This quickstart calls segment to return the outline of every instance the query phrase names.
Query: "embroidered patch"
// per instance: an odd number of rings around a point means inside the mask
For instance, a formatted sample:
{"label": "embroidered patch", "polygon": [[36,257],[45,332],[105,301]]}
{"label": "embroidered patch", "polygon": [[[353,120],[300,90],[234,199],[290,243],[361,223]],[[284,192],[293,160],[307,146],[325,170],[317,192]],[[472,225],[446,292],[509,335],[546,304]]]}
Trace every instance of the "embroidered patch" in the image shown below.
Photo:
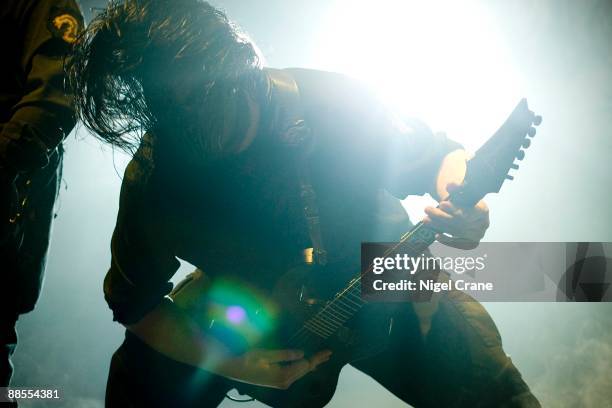
{"label": "embroidered patch", "polygon": [[74,43],[76,40],[81,26],[79,17],[67,10],[57,10],[51,15],[51,19],[49,23],[49,29],[55,36],[70,44]]}

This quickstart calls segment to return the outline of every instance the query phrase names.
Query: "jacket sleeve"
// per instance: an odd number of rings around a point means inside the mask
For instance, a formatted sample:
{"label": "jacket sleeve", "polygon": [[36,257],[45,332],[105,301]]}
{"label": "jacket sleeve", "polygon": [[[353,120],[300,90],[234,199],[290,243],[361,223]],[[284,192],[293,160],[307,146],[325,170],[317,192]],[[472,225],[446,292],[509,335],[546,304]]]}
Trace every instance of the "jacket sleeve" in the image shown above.
{"label": "jacket sleeve", "polygon": [[448,138],[445,133],[435,133],[422,121],[412,118],[389,118],[389,131],[381,136],[383,146],[381,157],[385,158],[377,164],[381,170],[381,180],[384,188],[398,198],[403,199],[410,195],[423,195],[435,191],[435,185],[437,176],[444,157],[454,150],[463,149],[462,145]]}
{"label": "jacket sleeve", "polygon": [[[72,0],[40,0],[32,3],[31,7],[24,8],[23,24],[24,30],[20,65],[24,79],[23,94],[11,110],[11,118],[3,127],[0,137],[0,148],[5,156],[10,156],[11,144],[15,144],[19,150],[40,149],[45,152],[55,148],[74,127],[75,119],[72,104],[72,96],[67,90],[64,83],[64,60],[69,54],[72,45],[83,26],[83,19],[77,4]],[[5,157],[9,164],[19,170],[28,163],[20,163],[21,157]],[[19,152],[27,157],[29,152]],[[41,152],[33,152],[34,157]],[[23,140],[28,138],[36,140]]]}
{"label": "jacket sleeve", "polygon": [[153,209],[155,199],[149,199],[150,179],[152,171],[150,159],[143,157],[142,153],[146,148],[141,147],[126,169],[121,189],[120,204],[117,220],[111,243],[112,258],[110,267],[104,281],[104,292],[106,301],[113,312],[114,320],[124,324],[135,323],[161,302],[163,298],[171,292],[173,286],[169,280],[176,272],[180,265],[173,252],[171,233],[164,222],[164,215]]}

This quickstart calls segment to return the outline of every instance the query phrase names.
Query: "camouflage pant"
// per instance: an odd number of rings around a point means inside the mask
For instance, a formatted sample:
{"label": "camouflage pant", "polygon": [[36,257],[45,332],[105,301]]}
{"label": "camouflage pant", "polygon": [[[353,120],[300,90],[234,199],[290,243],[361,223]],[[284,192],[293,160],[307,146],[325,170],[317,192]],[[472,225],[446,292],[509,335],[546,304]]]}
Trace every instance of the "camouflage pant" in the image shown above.
{"label": "camouflage pant", "polygon": [[540,405],[503,349],[500,335],[494,323],[483,306],[460,291],[452,291],[440,297],[438,308],[432,320],[431,328],[425,339],[420,333],[419,321],[413,307],[407,305],[396,312],[394,328],[389,346],[383,353],[372,358],[354,363],[354,367],[372,377],[399,398],[415,407],[540,407]]}
{"label": "camouflage pant", "polygon": [[[402,304],[395,312],[393,329],[389,344],[385,351],[373,357],[353,363],[354,367],[370,376],[399,398],[415,407],[471,407],[534,408],[540,405],[503,349],[497,328],[484,308],[461,292],[451,292],[439,298],[439,304],[426,339],[422,337],[418,317],[411,304]],[[106,398],[106,407],[135,406],[214,407],[220,403],[231,386],[221,377],[174,361],[154,351],[129,332],[124,343],[114,355],[111,363]]]}

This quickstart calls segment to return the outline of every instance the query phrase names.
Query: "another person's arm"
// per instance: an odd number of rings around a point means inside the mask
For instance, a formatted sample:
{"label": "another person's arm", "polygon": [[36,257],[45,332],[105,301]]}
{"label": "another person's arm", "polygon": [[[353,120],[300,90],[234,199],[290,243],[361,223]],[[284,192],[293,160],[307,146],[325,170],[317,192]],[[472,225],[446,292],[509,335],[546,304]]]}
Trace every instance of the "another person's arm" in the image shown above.
{"label": "another person's arm", "polygon": [[83,24],[79,8],[73,0],[42,0],[37,2],[30,1],[23,7],[22,24],[25,29],[23,33],[22,55],[19,62],[24,80],[23,95],[12,108],[12,115],[9,121],[4,124],[0,133],[0,167],[4,167],[13,172],[32,170],[46,165],[48,153],[57,146],[74,127],[75,121],[72,105],[72,95],[64,88],[64,58],[69,54],[71,45]]}

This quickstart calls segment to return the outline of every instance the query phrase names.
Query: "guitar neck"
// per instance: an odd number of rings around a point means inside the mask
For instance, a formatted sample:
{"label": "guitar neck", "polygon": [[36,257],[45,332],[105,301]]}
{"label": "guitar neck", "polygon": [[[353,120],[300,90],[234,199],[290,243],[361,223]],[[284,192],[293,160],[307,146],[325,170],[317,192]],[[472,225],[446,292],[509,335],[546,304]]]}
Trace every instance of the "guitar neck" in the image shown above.
{"label": "guitar neck", "polygon": [[[333,334],[358,312],[365,303],[361,295],[361,273],[359,273],[324,307],[316,314],[304,323],[304,328],[310,332],[314,333],[321,337],[327,338]],[[401,250],[403,250],[415,256],[420,254],[430,246],[435,240],[436,232],[421,222],[420,222],[402,236],[399,242],[391,248],[385,252],[384,256],[388,256]],[[374,265],[369,265],[368,269],[364,273],[371,273]]]}

